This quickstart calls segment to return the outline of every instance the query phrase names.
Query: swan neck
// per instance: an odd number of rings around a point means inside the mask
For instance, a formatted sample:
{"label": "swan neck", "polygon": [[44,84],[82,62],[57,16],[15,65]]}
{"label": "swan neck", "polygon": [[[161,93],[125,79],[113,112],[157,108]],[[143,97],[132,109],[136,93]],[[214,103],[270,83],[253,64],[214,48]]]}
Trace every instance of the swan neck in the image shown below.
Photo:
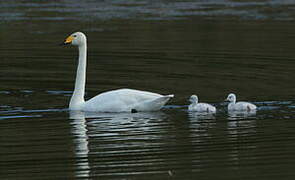
{"label": "swan neck", "polygon": [[236,99],[235,97],[231,103],[235,104],[236,103]]}
{"label": "swan neck", "polygon": [[229,104],[233,104],[232,105],[236,104],[236,99],[232,100]]}
{"label": "swan neck", "polygon": [[79,50],[79,54],[78,65],[76,76],[75,85],[74,91],[70,102],[69,108],[72,110],[82,110],[82,106],[85,102],[84,98],[85,92],[86,74],[87,56],[87,48],[86,41],[85,43],[79,46],[78,45]]}

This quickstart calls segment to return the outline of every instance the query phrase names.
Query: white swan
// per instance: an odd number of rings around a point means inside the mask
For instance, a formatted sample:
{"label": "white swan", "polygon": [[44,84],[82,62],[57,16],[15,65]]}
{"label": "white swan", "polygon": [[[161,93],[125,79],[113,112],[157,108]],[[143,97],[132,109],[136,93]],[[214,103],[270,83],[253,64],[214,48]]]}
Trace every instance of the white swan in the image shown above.
{"label": "white swan", "polygon": [[236,95],[232,93],[230,93],[227,98],[226,100],[230,102],[228,105],[228,110],[231,111],[249,111],[256,110],[257,108],[257,106],[251,103],[247,102],[236,102]]}
{"label": "white swan", "polygon": [[189,99],[189,100],[192,104],[189,105],[188,110],[188,111],[192,111],[203,112],[214,113],[216,112],[216,108],[213,106],[209,104],[205,103],[198,103],[198,96],[196,95],[192,95]]}
{"label": "white swan", "polygon": [[86,37],[82,32],[75,32],[65,39],[64,45],[69,44],[73,45],[78,46],[79,52],[79,61],[77,71],[74,91],[69,104],[69,109],[72,110],[93,111],[100,112],[126,112],[149,111],[155,111],[159,110],[167,103],[169,99],[175,95],[167,95],[165,96],[155,93],[144,91],[129,89],[121,89],[105,92],[94,97],[87,101],[84,100],[86,73],[87,42]]}

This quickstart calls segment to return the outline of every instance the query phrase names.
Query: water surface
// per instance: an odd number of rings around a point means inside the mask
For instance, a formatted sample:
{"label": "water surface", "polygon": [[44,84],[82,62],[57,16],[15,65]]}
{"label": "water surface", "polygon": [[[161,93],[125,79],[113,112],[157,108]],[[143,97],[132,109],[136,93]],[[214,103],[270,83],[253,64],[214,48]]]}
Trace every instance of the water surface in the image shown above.
{"label": "water surface", "polygon": [[[294,33],[294,2],[270,0],[260,1],[140,1],[124,0],[99,2],[88,0],[83,2],[62,0],[58,1],[19,1],[0,2],[0,82],[0,143],[0,179],[73,179],[77,178],[94,179],[264,179],[293,179],[295,175],[293,170],[295,143],[294,128],[295,96],[294,75],[295,68]],[[86,100],[104,91],[126,87],[157,92],[163,94],[175,93],[175,97],[161,112],[135,113],[96,113],[68,112],[67,107],[73,89],[77,58],[77,49],[73,47],[61,47],[57,45],[70,33],[80,30],[88,35],[88,59]],[[240,100],[253,101],[259,108],[256,113],[228,113],[224,101],[229,92],[235,92]],[[214,116],[187,112],[187,98],[193,94],[197,94],[202,102],[208,102],[217,106],[218,111]]]}

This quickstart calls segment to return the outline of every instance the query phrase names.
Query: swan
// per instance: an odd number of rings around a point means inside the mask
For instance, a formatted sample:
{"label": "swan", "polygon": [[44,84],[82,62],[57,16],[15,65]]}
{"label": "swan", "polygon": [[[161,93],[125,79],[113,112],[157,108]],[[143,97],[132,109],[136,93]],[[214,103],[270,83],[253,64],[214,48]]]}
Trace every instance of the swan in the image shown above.
{"label": "swan", "polygon": [[192,104],[189,105],[188,110],[188,111],[192,111],[203,112],[214,113],[216,112],[216,108],[213,106],[209,104],[205,103],[198,103],[198,96],[196,95],[192,95],[189,99],[189,100]]}
{"label": "swan", "polygon": [[78,65],[76,76],[74,91],[70,100],[69,107],[70,110],[88,111],[103,112],[127,112],[150,111],[156,111],[161,109],[174,95],[163,95],[155,93],[145,91],[130,89],[120,89],[108,91],[100,94],[94,97],[87,101],[84,100],[85,88],[86,75],[87,39],[85,35],[81,32],[75,32],[66,38],[62,45],[66,45],[70,44],[78,47],[79,52]]}
{"label": "swan", "polygon": [[236,102],[236,95],[232,93],[230,93],[226,99],[226,101],[227,101],[231,102],[228,104],[228,110],[231,111],[249,111],[256,110],[257,108],[257,106],[251,103],[247,102]]}

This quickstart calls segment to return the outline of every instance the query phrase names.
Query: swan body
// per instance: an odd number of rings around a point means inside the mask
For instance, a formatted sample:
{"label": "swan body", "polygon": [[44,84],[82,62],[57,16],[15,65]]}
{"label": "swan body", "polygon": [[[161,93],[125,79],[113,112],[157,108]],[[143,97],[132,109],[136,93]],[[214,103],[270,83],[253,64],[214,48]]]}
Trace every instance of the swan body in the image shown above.
{"label": "swan body", "polygon": [[169,95],[165,96],[158,94],[149,92],[130,89],[117,89],[119,90],[114,90],[102,93],[85,102],[84,107],[84,111],[88,111],[109,112],[131,112],[132,110],[141,111],[156,111],[161,109],[169,100],[174,95]]}
{"label": "swan body", "polygon": [[70,44],[78,46],[79,52],[79,59],[77,71],[74,91],[69,104],[69,109],[72,110],[86,111],[107,112],[126,112],[149,111],[156,111],[161,109],[174,95],[163,95],[155,93],[150,92],[131,89],[121,89],[108,91],[100,94],[94,97],[87,101],[84,100],[85,88],[86,75],[87,47],[87,39],[85,35],[81,32],[77,32],[72,34],[67,38],[63,44]]}
{"label": "swan body", "polygon": [[189,111],[203,112],[214,113],[216,112],[216,108],[213,106],[209,104],[205,103],[198,103],[198,96],[194,95],[192,95],[189,99],[189,100],[192,104],[189,105],[188,110]]}
{"label": "swan body", "polygon": [[252,111],[257,109],[257,106],[251,103],[247,102],[239,101],[241,102],[236,102],[236,95],[232,93],[230,93],[227,98],[226,100],[230,102],[228,105],[228,111]]}

